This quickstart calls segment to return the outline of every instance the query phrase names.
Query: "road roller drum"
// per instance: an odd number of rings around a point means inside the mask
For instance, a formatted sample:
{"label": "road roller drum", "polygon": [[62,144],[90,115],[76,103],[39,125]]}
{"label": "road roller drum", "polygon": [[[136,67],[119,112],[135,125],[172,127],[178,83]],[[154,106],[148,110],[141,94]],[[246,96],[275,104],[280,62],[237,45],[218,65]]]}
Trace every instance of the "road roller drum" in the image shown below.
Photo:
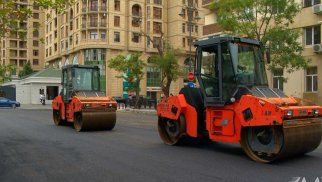
{"label": "road roller drum", "polygon": [[84,111],[82,112],[76,113],[75,119],[74,126],[77,131],[81,131],[98,130],[110,130],[114,128],[116,121],[116,113],[114,112],[88,112]]}

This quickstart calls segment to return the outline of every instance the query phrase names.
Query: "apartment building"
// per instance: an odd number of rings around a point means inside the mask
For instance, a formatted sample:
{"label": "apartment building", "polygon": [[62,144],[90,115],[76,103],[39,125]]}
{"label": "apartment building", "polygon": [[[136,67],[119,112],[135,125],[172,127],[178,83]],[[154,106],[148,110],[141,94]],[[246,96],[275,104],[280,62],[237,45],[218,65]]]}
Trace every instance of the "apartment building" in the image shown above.
{"label": "apartment building", "polygon": [[33,8],[33,12],[32,17],[25,20],[19,23],[19,26],[22,31],[26,31],[26,37],[20,37],[18,32],[12,32],[6,37],[0,39],[0,53],[0,63],[4,65],[10,64],[15,65],[17,69],[14,75],[18,75],[19,71],[22,70],[24,65],[29,61],[33,69],[37,71],[43,69],[44,65],[44,56],[45,56],[43,51],[45,48],[44,44],[41,43],[41,38],[45,36],[44,31],[44,11],[40,10],[38,6],[30,6],[34,2],[31,0],[16,0],[15,5],[19,8]]}
{"label": "apartment building", "polygon": [[[187,6],[187,0],[179,1],[155,0],[77,0],[74,5],[68,8],[63,13],[59,13],[54,10],[48,10],[45,23],[45,58],[46,66],[53,67],[59,67],[69,64],[95,64],[101,66],[102,83],[108,95],[117,96],[123,96],[127,83],[122,79],[116,77],[119,73],[107,67],[108,60],[120,54],[127,55],[134,52],[142,52],[142,58],[147,64],[145,77],[141,83],[141,95],[145,95],[155,98],[159,98],[161,94],[161,89],[159,85],[160,77],[160,72],[148,59],[158,52],[153,42],[155,42],[163,36],[167,41],[175,47],[182,49],[182,54],[179,59],[179,63],[184,67],[187,58],[189,53],[189,36],[187,23],[189,18],[177,15]],[[197,21],[193,21],[193,27],[192,40],[196,39],[202,35],[201,29],[203,24],[203,20]],[[184,84],[184,79],[182,78],[171,85],[171,93],[178,93],[180,89]],[[194,15],[202,16],[201,0],[193,0],[191,2],[195,8]]]}
{"label": "apartment building", "polygon": [[[308,61],[308,68],[304,70],[299,70],[292,73],[288,73],[282,69],[278,70],[274,73],[267,71],[268,75],[269,85],[274,88],[278,88],[284,91],[286,94],[301,98],[307,102],[322,105],[322,53],[321,31],[322,15],[322,5],[320,0],[297,0],[295,1],[303,6],[300,12],[296,17],[293,24],[289,28],[298,29],[302,31],[302,36],[300,40],[302,42],[304,49],[303,55]],[[205,24],[203,27],[203,35],[206,36],[221,34],[222,30],[217,22],[216,11],[210,10],[208,7],[212,0],[202,0],[202,7],[206,9],[205,14]],[[279,79],[282,76],[287,78],[287,82],[284,82]]]}

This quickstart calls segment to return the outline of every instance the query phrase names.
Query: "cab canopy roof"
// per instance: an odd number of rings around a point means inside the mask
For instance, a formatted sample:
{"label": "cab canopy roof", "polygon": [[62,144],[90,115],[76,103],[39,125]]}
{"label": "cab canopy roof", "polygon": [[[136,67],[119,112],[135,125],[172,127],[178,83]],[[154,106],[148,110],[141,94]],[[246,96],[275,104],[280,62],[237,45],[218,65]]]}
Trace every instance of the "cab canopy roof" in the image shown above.
{"label": "cab canopy roof", "polygon": [[251,39],[237,37],[231,36],[210,36],[212,37],[208,37],[208,39],[200,40],[195,42],[194,45],[196,47],[200,47],[198,46],[204,47],[202,46],[207,46],[224,42],[238,42],[250,44],[257,45],[261,45],[261,43],[259,41]]}
{"label": "cab canopy roof", "polygon": [[96,65],[83,65],[69,64],[71,65],[66,65],[61,68],[63,69],[78,68],[85,68],[96,69],[100,68]]}

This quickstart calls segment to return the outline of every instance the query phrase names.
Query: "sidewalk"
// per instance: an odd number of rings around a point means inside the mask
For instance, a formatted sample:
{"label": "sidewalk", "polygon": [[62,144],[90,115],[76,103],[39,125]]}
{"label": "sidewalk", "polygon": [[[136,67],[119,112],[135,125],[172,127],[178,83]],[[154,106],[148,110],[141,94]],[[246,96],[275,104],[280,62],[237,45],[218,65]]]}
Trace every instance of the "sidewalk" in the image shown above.
{"label": "sidewalk", "polygon": [[[52,110],[52,105],[50,104],[43,105],[39,104],[21,104],[20,109],[33,110]],[[128,112],[143,113],[147,113],[156,114],[156,110],[153,108],[149,109],[149,108],[144,109],[140,109],[126,108],[127,109],[121,108],[123,109],[118,109],[117,112]]]}

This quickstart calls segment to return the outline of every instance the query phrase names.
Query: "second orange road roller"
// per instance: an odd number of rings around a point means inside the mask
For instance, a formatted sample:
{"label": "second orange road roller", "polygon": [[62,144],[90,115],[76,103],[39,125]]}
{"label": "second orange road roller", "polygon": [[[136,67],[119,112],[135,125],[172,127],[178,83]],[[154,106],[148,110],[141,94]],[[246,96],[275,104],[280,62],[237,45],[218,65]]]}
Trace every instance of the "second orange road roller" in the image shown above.
{"label": "second orange road roller", "polygon": [[100,70],[98,66],[72,65],[67,65],[62,68],[62,89],[61,94],[54,99],[52,103],[53,113],[53,118],[55,125],[61,125],[69,123],[73,123],[74,127],[76,131],[97,130],[111,130],[114,128],[116,121],[117,102],[110,97],[106,96],[105,92],[100,91]]}
{"label": "second orange road roller", "polygon": [[322,106],[307,106],[299,104],[295,98],[285,95],[281,90],[269,88],[266,74],[264,57],[270,58],[269,54],[264,54],[265,50],[259,41],[248,39],[228,36],[226,37],[214,37],[196,42],[196,57],[195,74],[199,87],[195,88],[187,87],[183,88],[178,95],[166,98],[157,105],[159,135],[165,144],[174,145],[191,141],[189,138],[208,138],[214,141],[240,143],[242,148],[251,159],[259,162],[268,163],[284,158],[304,154],[312,151],[318,147],[321,141],[322,125]]}

